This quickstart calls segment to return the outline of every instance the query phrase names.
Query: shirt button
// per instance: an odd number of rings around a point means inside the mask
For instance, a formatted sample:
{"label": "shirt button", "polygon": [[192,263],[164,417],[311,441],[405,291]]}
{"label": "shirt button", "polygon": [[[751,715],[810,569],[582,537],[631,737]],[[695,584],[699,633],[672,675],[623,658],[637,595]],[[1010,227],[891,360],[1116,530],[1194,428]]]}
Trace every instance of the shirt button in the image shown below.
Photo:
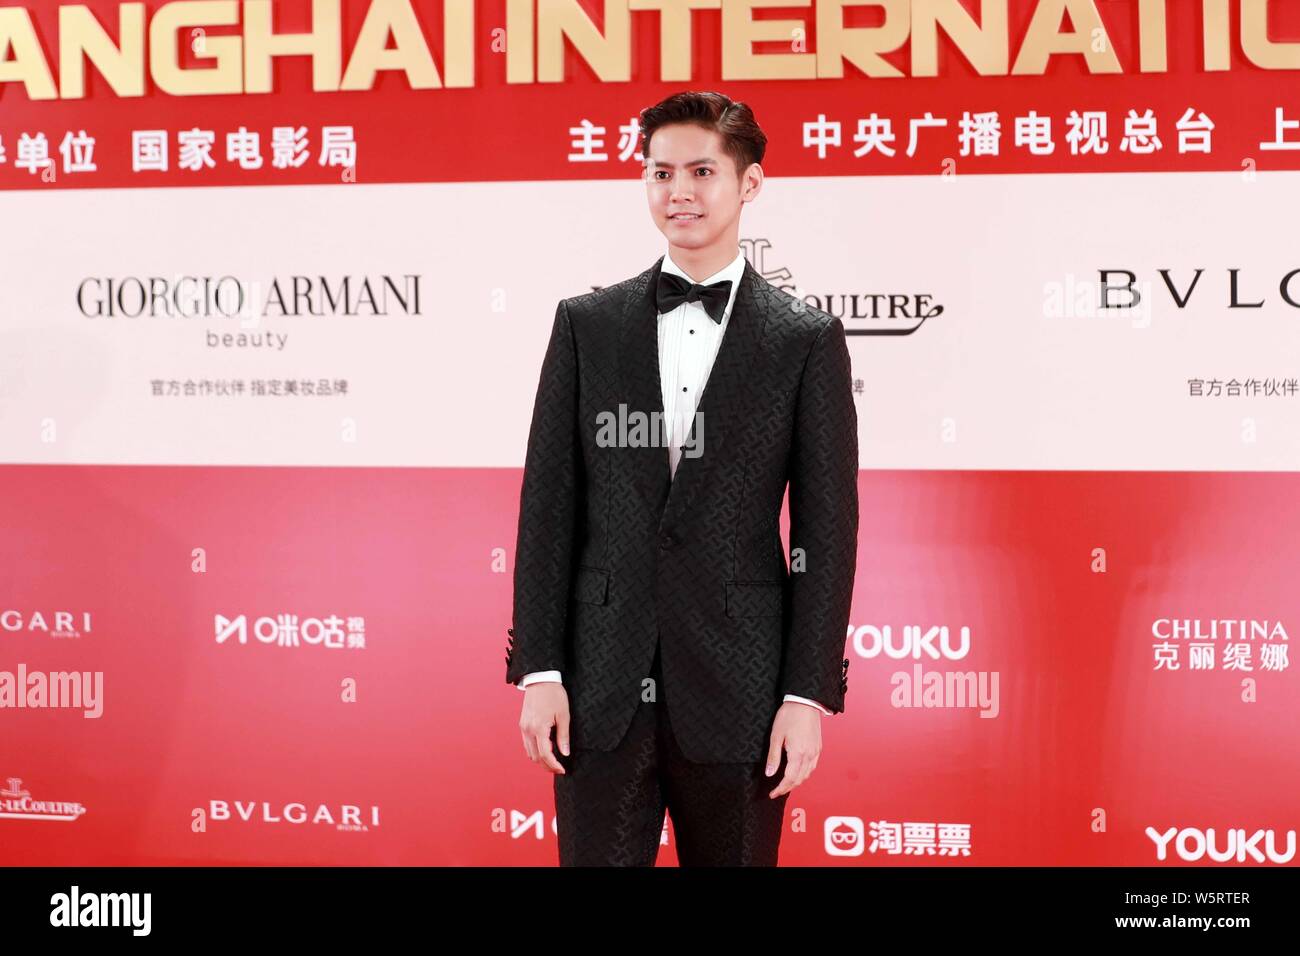
{"label": "shirt button", "polygon": [[682,389],[683,393],[687,391],[687,387],[683,386]]}

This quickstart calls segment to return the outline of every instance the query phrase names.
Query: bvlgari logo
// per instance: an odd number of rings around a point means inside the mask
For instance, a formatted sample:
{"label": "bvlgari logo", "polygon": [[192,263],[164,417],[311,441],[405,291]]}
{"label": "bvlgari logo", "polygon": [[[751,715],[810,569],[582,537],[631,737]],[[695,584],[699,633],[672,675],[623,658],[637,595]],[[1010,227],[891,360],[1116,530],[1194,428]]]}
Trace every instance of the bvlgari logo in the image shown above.
{"label": "bvlgari logo", "polygon": [[19,633],[40,634],[53,638],[79,638],[91,632],[91,613],[87,611],[75,612],[63,610],[56,610],[46,613],[36,609],[25,615],[21,610],[13,609],[0,610],[0,633]]}
{"label": "bvlgari logo", "polygon": [[209,802],[209,819],[215,822],[308,825],[326,824],[340,831],[366,832],[380,825],[380,806],[314,804],[299,802],[278,803],[273,807],[271,802],[241,801],[237,799],[232,801],[214,799]]}
{"label": "bvlgari logo", "polygon": [[[1241,268],[1227,268],[1225,277],[1212,273],[1199,302],[1209,298],[1212,305],[1223,304],[1229,309],[1260,309],[1273,304],[1273,296],[1291,308],[1300,308],[1300,281],[1300,268],[1291,269],[1280,277],[1259,274],[1258,270],[1243,277]],[[1140,282],[1137,271],[1119,268],[1098,269],[1101,305],[1102,310],[1128,310],[1143,304],[1142,289],[1150,289],[1153,283],[1146,279]],[[1202,267],[1180,269],[1177,277],[1169,267],[1156,270],[1170,299],[1178,310],[1186,309],[1199,290],[1206,269]]]}
{"label": "bvlgari logo", "polygon": [[0,819],[27,820],[39,820],[72,822],[85,813],[87,808],[77,802],[42,800],[33,800],[29,791],[22,787],[22,778],[7,778],[7,785],[0,789]]}
{"label": "bvlgari logo", "polygon": [[933,293],[912,291],[868,290],[843,292],[806,290],[797,283],[788,267],[776,267],[768,262],[767,253],[773,243],[765,239],[749,239],[739,241],[754,269],[771,284],[802,301],[843,321],[846,335],[908,335],[917,331],[926,320],[942,315],[945,306],[935,301]]}

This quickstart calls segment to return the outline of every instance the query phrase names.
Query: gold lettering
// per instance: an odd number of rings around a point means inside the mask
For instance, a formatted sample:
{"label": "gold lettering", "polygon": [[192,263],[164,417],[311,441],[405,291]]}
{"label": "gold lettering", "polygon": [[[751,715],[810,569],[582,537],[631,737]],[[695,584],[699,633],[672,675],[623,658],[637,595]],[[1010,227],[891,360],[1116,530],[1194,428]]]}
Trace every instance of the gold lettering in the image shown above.
{"label": "gold lettering", "polygon": [[341,30],[339,0],[312,0],[312,30],[308,33],[272,33],[271,0],[244,0],[244,84],[246,93],[267,93],[272,91],[272,58],[276,56],[309,55],[312,59],[312,89],[318,92],[330,92],[338,90],[341,65]]}
{"label": "gold lettering", "polygon": [[1208,71],[1225,71],[1230,69],[1231,64],[1230,51],[1231,39],[1228,0],[1203,0],[1203,39],[1205,50],[1204,68]]}
{"label": "gold lettering", "polygon": [[[164,92],[175,95],[242,93],[242,40],[239,36],[210,35],[198,30],[196,34],[184,28],[238,24],[239,6],[237,0],[184,0],[165,4],[152,17],[149,35],[151,75],[155,84]],[[181,39],[190,44],[197,58],[216,60],[216,67],[209,69],[185,69],[180,66],[177,43]]]}
{"label": "gold lettering", "polygon": [[0,82],[22,81],[29,99],[36,100],[56,98],[58,94],[47,62],[34,30],[28,11],[23,8],[8,7],[0,9]]}
{"label": "gold lettering", "polygon": [[[372,88],[378,70],[403,70],[412,89],[441,88],[441,80],[418,22],[408,0],[372,0],[341,85],[341,90],[363,90]],[[385,49],[390,33],[395,42],[395,49]]]}
{"label": "gold lettering", "polygon": [[[1122,69],[1093,0],[1041,0],[1035,10],[1012,71],[1013,75],[1043,75],[1051,55],[1060,53],[1083,54],[1090,73],[1119,73]],[[1099,31],[1105,40],[1102,50],[1095,50],[1091,41],[1094,31]],[[1068,11],[1074,30],[1061,32],[1062,16]]]}
{"label": "gold lettering", "polygon": [[630,80],[630,15],[626,0],[604,0],[604,36],[576,0],[551,0],[541,6],[538,24],[538,78],[540,82],[561,82],[565,80],[563,39],[567,37],[599,79],[605,82],[622,82]]}
{"label": "gold lettering", "polygon": [[[505,0],[505,24],[491,24],[493,53],[505,53],[505,83],[562,82],[569,77],[565,54],[575,52],[600,83],[631,81],[633,11],[652,14],[659,30],[658,81],[689,83],[696,77],[694,12],[719,9],[721,26],[720,72],[723,81],[843,78],[846,61],[865,77],[937,77],[943,56],[959,55],[977,76],[1044,75],[1054,55],[1079,55],[1088,74],[1110,74],[1124,71],[1096,0],[1035,0],[1017,51],[1008,0]],[[365,10],[360,32],[351,53],[343,49],[342,0],[311,0],[311,27],[303,32],[274,31],[275,0],[128,0],[91,9],[89,2],[57,4],[57,49],[44,50],[29,11],[35,0],[0,8],[0,84],[22,84],[29,99],[85,99],[93,71],[116,97],[143,97],[148,85],[174,96],[273,92],[276,57],[310,56],[313,92],[373,90],[380,70],[402,72],[410,89],[471,88],[476,83],[476,0],[442,0],[442,59],[435,61],[414,0],[349,0]],[[1253,69],[1300,71],[1300,39],[1272,39],[1269,34],[1270,0],[1200,0],[1203,72],[1231,71],[1237,43]],[[1137,0],[1136,18],[1116,14],[1122,26],[1133,25],[1138,71],[1149,74],[1169,71],[1169,10],[1194,17],[1192,4]],[[878,8],[878,26],[846,27],[847,8]],[[756,10],[800,10],[788,19],[756,18]],[[588,7],[601,3],[600,26]],[[906,46],[907,64],[892,62]],[[104,9],[117,5],[116,25]]]}
{"label": "gold lettering", "polygon": [[1167,45],[1166,0],[1139,0],[1139,28],[1140,72],[1162,73],[1167,71]]}
{"label": "gold lettering", "polygon": [[59,7],[59,78],[61,99],[84,99],[86,83],[83,57],[95,67],[118,97],[138,97],[144,95],[144,34],[145,12],[143,3],[133,2],[120,4],[118,23],[119,44],[115,44],[91,11],[84,5]]}
{"label": "gold lettering", "polygon": [[1009,42],[1007,0],[981,0],[979,25],[958,0],[915,0],[912,12],[911,40],[912,76],[938,76],[937,28],[941,27],[979,75],[1006,75],[1009,64]]}
{"label": "gold lettering", "polygon": [[722,0],[629,0],[629,9],[633,11],[646,10],[655,10],[659,11],[660,35],[660,81],[689,82],[693,77],[692,53],[693,49],[692,11],[698,9],[719,9]]}
{"label": "gold lettering", "polygon": [[[722,78],[731,81],[753,79],[809,79],[817,76],[817,55],[812,53],[755,53],[753,43],[761,41],[782,41],[793,46],[795,37],[806,32],[806,22],[801,20],[755,20],[752,15],[755,8],[783,7],[808,7],[812,0],[730,0],[722,6]],[[819,45],[822,40],[819,21]]]}
{"label": "gold lettering", "polygon": [[471,88],[474,84],[474,0],[444,0],[444,86],[448,88]]}
{"label": "gold lettering", "polygon": [[506,84],[521,84],[534,82],[535,61],[534,56],[535,42],[535,23],[533,17],[533,0],[507,0],[506,11]]}
{"label": "gold lettering", "polygon": [[[817,36],[817,77],[839,78],[844,76],[843,63],[846,59],[870,77],[899,77],[905,75],[880,55],[898,49],[907,41],[910,28],[910,3],[906,0],[821,0],[816,8]],[[848,6],[878,6],[884,9],[884,21],[881,26],[848,28],[843,25],[843,8]]]}
{"label": "gold lettering", "polygon": [[1300,68],[1300,43],[1272,41],[1268,36],[1268,0],[1241,0],[1241,43],[1244,54],[1254,64],[1264,69],[1275,70],[1295,69]]}

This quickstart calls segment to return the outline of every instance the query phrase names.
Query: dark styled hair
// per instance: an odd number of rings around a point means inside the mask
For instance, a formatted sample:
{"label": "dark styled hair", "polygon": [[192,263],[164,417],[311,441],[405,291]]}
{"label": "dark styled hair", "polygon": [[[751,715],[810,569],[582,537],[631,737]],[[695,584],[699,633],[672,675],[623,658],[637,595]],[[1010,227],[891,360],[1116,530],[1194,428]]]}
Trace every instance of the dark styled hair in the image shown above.
{"label": "dark styled hair", "polygon": [[655,131],[666,125],[685,123],[720,133],[724,150],[733,160],[739,178],[752,163],[761,163],[765,153],[767,138],[755,119],[752,109],[747,104],[733,101],[722,93],[687,91],[674,94],[656,104],[641,111],[639,119],[642,141],[641,154],[648,162],[650,141]]}

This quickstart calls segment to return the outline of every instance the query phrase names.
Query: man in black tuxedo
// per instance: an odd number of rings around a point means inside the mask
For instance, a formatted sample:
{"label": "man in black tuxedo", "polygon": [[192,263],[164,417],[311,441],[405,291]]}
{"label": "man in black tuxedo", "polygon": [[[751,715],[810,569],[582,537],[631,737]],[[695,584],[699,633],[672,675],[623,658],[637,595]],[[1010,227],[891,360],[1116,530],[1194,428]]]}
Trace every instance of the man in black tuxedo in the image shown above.
{"label": "man in black tuxedo", "polygon": [[[856,558],[858,446],[850,364],[842,322],[768,284],[738,251],[739,212],[761,189],[765,137],[748,107],[715,93],[681,93],[640,114],[651,216],[668,239],[668,252],[645,272],[610,287],[560,301],[541,372],[524,464],[506,680],[526,689],[520,724],[528,756],[554,773],[560,864],[653,865],[666,809],[672,818],[681,865],[775,865],[787,794],[810,775],[821,751],[821,715],[843,712],[849,660],[843,659]],[[791,564],[787,571],[778,522],[789,481]]]}

